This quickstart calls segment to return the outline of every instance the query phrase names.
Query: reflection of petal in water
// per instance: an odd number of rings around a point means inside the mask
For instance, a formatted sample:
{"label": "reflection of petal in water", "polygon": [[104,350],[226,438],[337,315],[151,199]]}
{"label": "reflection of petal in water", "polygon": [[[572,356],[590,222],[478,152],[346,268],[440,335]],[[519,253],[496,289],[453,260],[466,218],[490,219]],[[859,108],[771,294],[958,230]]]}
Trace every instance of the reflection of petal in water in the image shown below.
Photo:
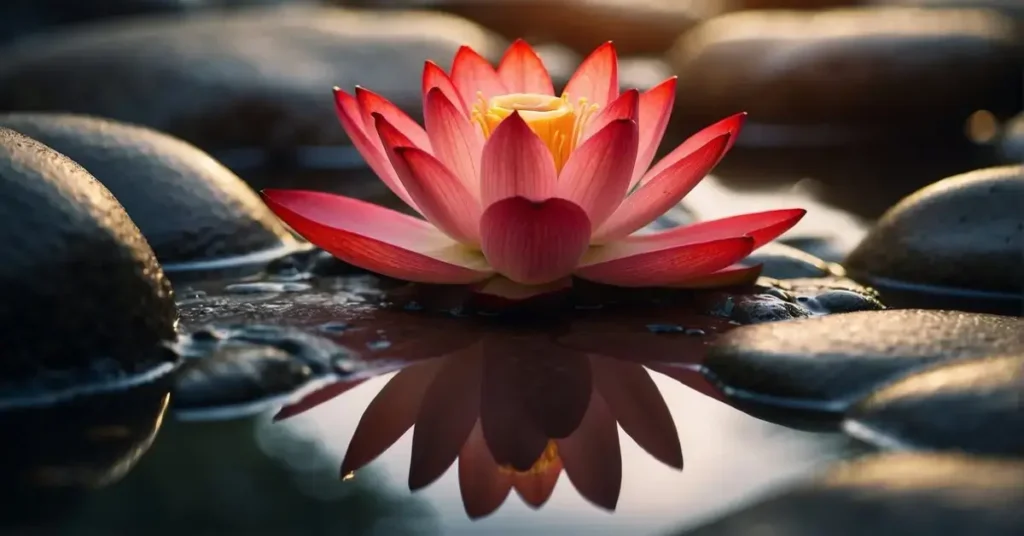
{"label": "reflection of petal in water", "polygon": [[571,483],[582,496],[591,502],[606,509],[613,510],[617,503],[621,487],[622,473],[622,461],[617,426],[603,398],[599,393],[592,393],[588,410],[578,429],[567,438],[556,441],[565,471]]}
{"label": "reflection of petal in water", "polygon": [[[725,332],[735,327],[727,319],[687,314],[664,314],[648,316],[632,315],[626,318],[603,319],[599,317],[574,321],[570,332],[558,338],[558,345],[576,350],[620,359],[645,363],[663,361],[677,364],[688,363],[697,366],[703,361],[707,348],[713,337],[706,336]],[[659,327],[678,329],[676,333],[664,333]]]}
{"label": "reflection of petal in water", "polygon": [[526,410],[519,385],[518,358],[504,358],[500,355],[493,359],[485,357],[484,362],[483,390],[480,411],[483,434],[494,459],[501,465],[509,465],[518,470],[528,470],[545,449],[549,438],[544,434],[539,425]]}
{"label": "reflection of petal in water", "polygon": [[364,412],[355,431],[342,465],[342,476],[360,468],[377,457],[391,446],[414,425],[426,392],[444,361],[436,359],[410,365],[398,372],[377,395]]}
{"label": "reflection of petal in water", "polygon": [[481,363],[478,347],[474,346],[447,358],[423,398],[414,431],[409,480],[410,489],[415,490],[426,486],[442,475],[454,462],[479,416]]}
{"label": "reflection of petal in water", "polygon": [[554,443],[549,443],[549,447],[531,470],[524,473],[517,472],[513,474],[513,487],[526,504],[534,508],[539,508],[547,502],[554,490],[563,468],[562,462],[557,452],[557,448]]}
{"label": "reflection of petal in water", "polygon": [[458,472],[460,491],[467,514],[472,518],[485,516],[498,509],[505,500],[512,486],[511,473],[502,472],[500,467],[494,460],[484,438],[482,428],[478,421],[460,452]]}
{"label": "reflection of petal in water", "polygon": [[367,378],[362,378],[350,379],[330,383],[303,395],[298,401],[286,405],[274,416],[274,420],[281,420],[296,416],[322,404],[338,396],[363,383]]}
{"label": "reflection of petal in water", "polygon": [[595,387],[605,400],[613,417],[628,435],[656,459],[672,467],[682,469],[683,461],[681,447],[676,428],[668,407],[647,371],[637,364],[598,356],[591,356]]}

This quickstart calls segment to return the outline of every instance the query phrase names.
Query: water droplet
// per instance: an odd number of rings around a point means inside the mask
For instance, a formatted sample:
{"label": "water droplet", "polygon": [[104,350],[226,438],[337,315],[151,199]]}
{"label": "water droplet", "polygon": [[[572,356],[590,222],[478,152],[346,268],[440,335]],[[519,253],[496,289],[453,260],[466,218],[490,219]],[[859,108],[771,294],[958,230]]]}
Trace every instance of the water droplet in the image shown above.
{"label": "water droplet", "polygon": [[670,324],[647,324],[647,329],[653,333],[663,334],[668,333],[683,333],[684,329],[682,326]]}
{"label": "water droplet", "polygon": [[355,478],[355,472],[350,472],[344,475],[343,475],[341,480],[344,481],[349,481]]}
{"label": "water droplet", "polygon": [[389,348],[391,346],[391,342],[386,340],[380,339],[382,340],[372,341],[367,343],[366,346],[371,350],[381,350]]}
{"label": "water droplet", "polygon": [[328,322],[319,326],[319,330],[324,332],[331,333],[341,333],[347,330],[351,326],[347,323],[343,322]]}
{"label": "water droplet", "polygon": [[703,329],[695,328],[688,328],[684,330],[684,334],[690,336],[703,336],[707,334]]}

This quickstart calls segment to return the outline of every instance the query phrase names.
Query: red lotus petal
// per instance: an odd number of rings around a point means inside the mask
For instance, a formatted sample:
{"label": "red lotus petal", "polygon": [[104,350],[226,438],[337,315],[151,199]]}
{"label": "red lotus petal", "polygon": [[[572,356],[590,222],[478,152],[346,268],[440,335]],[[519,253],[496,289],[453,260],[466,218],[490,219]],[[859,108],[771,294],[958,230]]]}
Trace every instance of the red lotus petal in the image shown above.
{"label": "red lotus petal", "polygon": [[424,114],[426,127],[434,155],[450,170],[456,175],[475,198],[479,198],[480,180],[480,160],[484,143],[480,131],[460,112],[456,106],[440,88],[433,88],[426,94]]}
{"label": "red lotus petal", "polygon": [[[754,241],[751,237],[736,237],[693,244],[689,243],[667,248],[655,242],[651,249],[646,251],[635,248],[624,248],[631,250],[629,256],[614,256],[618,252],[600,251],[586,259],[575,274],[581,278],[604,284],[626,287],[653,287],[670,285],[674,283],[720,270],[740,260],[751,252]],[[614,244],[600,249],[605,250],[614,248]]]}
{"label": "red lotus petal", "polygon": [[658,388],[646,370],[641,365],[607,357],[591,356],[593,379],[596,388],[604,399],[613,418],[638,445],[658,460],[672,467],[682,469],[683,457],[678,433],[670,411]]}
{"label": "red lotus petal", "polygon": [[776,238],[794,226],[807,212],[803,209],[781,209],[740,215],[700,222],[650,234],[629,236],[618,244],[632,244],[628,247],[650,248],[652,243],[658,243],[666,247],[686,243],[694,243],[740,236],[748,236],[754,239],[754,250]]}
{"label": "red lotus petal", "polygon": [[529,44],[521,39],[517,39],[506,51],[497,68],[497,72],[505,87],[511,93],[531,93],[549,95],[554,95],[553,85],[550,76],[541,59]]}
{"label": "red lotus petal", "polygon": [[672,77],[645,92],[640,96],[638,125],[639,129],[638,153],[630,185],[630,190],[644,175],[654,159],[669,122],[674,104],[677,81],[677,77]]}
{"label": "red lotus petal", "polygon": [[363,201],[321,192],[270,189],[262,192],[264,199],[273,212],[296,231],[313,243],[346,262],[376,273],[404,280],[427,283],[465,284],[483,280],[494,274],[482,258],[468,251],[427,222]]}
{"label": "red lotus petal", "polygon": [[480,423],[477,422],[460,452],[459,457],[458,473],[460,492],[466,513],[470,518],[474,519],[489,515],[499,508],[506,499],[512,487],[512,476],[500,468],[493,458],[485,441]]}
{"label": "red lotus petal", "polygon": [[713,288],[753,284],[760,276],[763,267],[760,263],[752,266],[747,266],[740,263],[731,266],[708,275],[702,276],[670,285],[674,288],[690,288],[694,289],[707,288]]}
{"label": "red lotus petal", "polygon": [[594,228],[598,228],[617,208],[626,194],[636,154],[637,144],[637,124],[630,120],[617,120],[610,123],[573,152],[559,176],[557,188],[558,196],[572,201],[584,209]]}
{"label": "red lotus petal", "polygon": [[304,395],[296,402],[284,405],[273,417],[274,421],[284,420],[301,414],[323,404],[336,397],[341,395],[364,382],[370,378],[358,378],[349,380],[340,380],[321,387]]}
{"label": "red lotus petal", "polygon": [[343,476],[359,469],[378,457],[402,437],[415,423],[424,396],[444,362],[444,359],[434,359],[408,366],[399,371],[377,394],[363,413],[350,442],[341,466],[341,475]]}
{"label": "red lotus petal", "polygon": [[413,491],[425,487],[441,476],[455,461],[479,417],[483,360],[478,346],[472,346],[447,358],[423,398],[414,429],[408,481],[409,489]]}
{"label": "red lotus petal", "polygon": [[725,134],[731,135],[722,157],[733,147],[746,118],[746,111],[729,117],[703,129],[686,140],[662,159],[644,175],[640,181],[642,185],[694,151],[705,145],[711,140]]}
{"label": "red lotus petal", "polygon": [[602,129],[610,123],[616,120],[628,119],[638,123],[638,132],[639,130],[639,107],[640,95],[638,90],[632,89],[620,95],[618,98],[603,109],[588,123],[584,137],[585,140]]}
{"label": "red lotus petal", "polygon": [[728,143],[729,135],[725,134],[710,141],[704,146],[688,155],[626,197],[619,207],[597,231],[592,239],[592,243],[603,243],[620,239],[645,226],[677,204],[706,176],[720,159]]}
{"label": "red lotus petal", "polygon": [[334,88],[336,107],[340,123],[355,147],[364,158],[370,167],[386,186],[409,206],[418,211],[417,207],[408,194],[398,178],[384,150],[379,138],[372,130],[368,132],[365,128],[360,108],[355,98],[339,88]]}
{"label": "red lotus petal", "polygon": [[587,500],[603,508],[614,510],[621,490],[622,462],[617,426],[602,396],[595,392],[590,399],[590,404],[582,422],[575,432],[567,438],[556,441],[565,472],[573,486]]}
{"label": "red lotus petal", "polygon": [[396,152],[395,168],[410,194],[421,208],[425,216],[441,230],[462,243],[475,246],[479,244],[479,224],[481,213],[480,205],[461,180],[453,174],[439,161],[431,155],[417,148],[398,148]]}
{"label": "red lotus petal", "polygon": [[568,82],[562,95],[568,95],[574,104],[580,99],[584,99],[603,108],[618,97],[619,90],[617,56],[614,47],[610,41],[599,47],[583,60]]}
{"label": "red lotus petal", "polygon": [[481,203],[485,208],[498,201],[508,198],[518,196],[537,202],[543,201],[553,196],[556,188],[557,174],[554,162],[550,151],[544,143],[530,128],[517,112],[513,112],[510,116],[501,122],[484,145],[481,161]]}
{"label": "red lotus petal", "polygon": [[485,210],[481,220],[481,247],[490,265],[505,277],[522,284],[535,285],[549,283],[567,276],[571,273],[587,249],[590,233],[590,223],[584,211],[577,205],[567,200],[554,198],[541,202],[535,202],[523,197],[512,197],[494,203]]}
{"label": "red lotus petal", "polygon": [[429,138],[424,128],[395,105],[383,97],[365,88],[356,87],[356,98],[360,106],[365,127],[370,132],[376,130],[376,122],[374,115],[378,114],[382,116],[412,142],[414,146],[429,152],[431,147]]}
{"label": "red lotus petal", "polygon": [[478,91],[482,94],[483,99],[488,100],[495,96],[509,93],[495,70],[486,59],[467,46],[462,46],[458,51],[454,59],[450,77],[467,108],[471,110],[478,99]]}
{"label": "red lotus petal", "polygon": [[421,88],[424,100],[423,104],[425,109],[427,105],[426,99],[431,89],[437,88],[452,102],[463,115],[468,118],[469,114],[467,108],[454,84],[445,71],[435,63],[429,60],[425,62],[422,78],[422,83]]}
{"label": "red lotus petal", "polygon": [[535,509],[542,507],[550,498],[554,490],[562,471],[562,461],[556,457],[542,473],[517,473],[512,475],[513,488],[526,504]]}

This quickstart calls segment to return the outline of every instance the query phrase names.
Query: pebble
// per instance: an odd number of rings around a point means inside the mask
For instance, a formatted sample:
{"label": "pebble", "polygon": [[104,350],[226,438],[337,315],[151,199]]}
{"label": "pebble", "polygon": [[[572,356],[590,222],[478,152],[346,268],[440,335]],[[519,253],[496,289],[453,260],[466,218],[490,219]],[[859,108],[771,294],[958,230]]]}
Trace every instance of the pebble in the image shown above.
{"label": "pebble", "polygon": [[736,328],[710,347],[705,365],[709,376],[727,388],[731,395],[773,405],[841,412],[882,385],[929,365],[1024,351],[1024,319],[949,311],[911,310],[858,311],[856,312]]}
{"label": "pebble", "polygon": [[125,208],[143,233],[168,272],[187,271],[190,266],[199,268],[214,261],[225,266],[244,261],[240,256],[256,254],[283,254],[299,246],[298,242],[245,183],[213,158],[186,142],[150,129],[98,118],[77,115],[40,113],[0,114],[0,126],[7,127],[39,140],[79,163],[108,188]]}
{"label": "pebble", "polygon": [[1024,463],[1017,461],[998,461],[947,455],[909,454],[882,455],[843,464],[813,482],[796,487],[693,530],[673,533],[688,536],[841,536],[903,536],[911,534],[934,536],[1018,536],[1024,529],[1024,511],[1019,507],[1024,498]]}
{"label": "pebble", "polygon": [[[937,296],[962,294],[966,297],[953,304],[959,309],[977,309],[1014,314],[1024,314],[1024,209],[1024,166],[1018,165],[980,170],[948,178],[927,187],[904,199],[886,213],[844,263],[852,276],[878,288],[887,300],[889,288],[902,305],[928,304],[930,293]],[[911,287],[916,285],[922,289],[916,294]]]}
{"label": "pebble", "polygon": [[910,129],[931,134],[942,128],[961,138],[965,122],[976,110],[989,110],[998,118],[1006,118],[1024,108],[1024,80],[1020,75],[1020,51],[1011,21],[997,13],[979,10],[892,8],[853,8],[818,11],[744,11],[716,17],[683,36],[668,56],[679,79],[677,112],[705,124],[745,109],[759,123],[821,127],[818,139],[844,128],[865,129],[878,139],[894,136],[902,142]]}
{"label": "pebble", "polygon": [[913,375],[878,391],[859,404],[849,413],[845,428],[850,435],[881,447],[960,451],[980,455],[1005,456],[1024,456],[1024,418],[1024,353],[1009,356],[944,365]]}
{"label": "pebble", "polygon": [[496,61],[506,44],[477,25],[451,15],[422,12],[384,12],[297,6],[214,11],[187,17],[153,16],[86,25],[21,40],[0,52],[0,100],[6,109],[40,111],[57,110],[101,116],[154,128],[180,137],[208,151],[223,150],[250,152],[258,159],[269,153],[297,159],[297,147],[345,144],[347,140],[336,118],[331,88],[336,86],[351,90],[357,85],[368,87],[421,118],[421,75],[425,59],[434,59],[447,69],[458,47],[467,44]]}
{"label": "pebble", "polygon": [[[175,339],[176,311],[170,285],[147,242],[113,195],[76,162],[35,140],[5,128],[0,128],[0,257],[0,297],[0,340],[4,340],[4,357],[0,362],[0,406],[19,384],[36,380],[45,371],[59,371],[70,379],[70,389],[93,383],[112,386],[111,369],[120,378],[166,367],[173,358],[162,346]],[[97,361],[109,362],[111,366],[93,367]]]}
{"label": "pebble", "polygon": [[743,260],[743,264],[762,264],[762,276],[777,279],[788,279],[822,277],[834,275],[833,270],[838,271],[842,268],[834,268],[824,261],[796,248],[776,242],[765,244]]}
{"label": "pebble", "polygon": [[292,392],[310,380],[313,372],[306,364],[280,349],[266,346],[230,344],[220,347],[214,354],[201,358],[187,360],[176,376],[173,403],[175,411],[229,407],[252,403]]}

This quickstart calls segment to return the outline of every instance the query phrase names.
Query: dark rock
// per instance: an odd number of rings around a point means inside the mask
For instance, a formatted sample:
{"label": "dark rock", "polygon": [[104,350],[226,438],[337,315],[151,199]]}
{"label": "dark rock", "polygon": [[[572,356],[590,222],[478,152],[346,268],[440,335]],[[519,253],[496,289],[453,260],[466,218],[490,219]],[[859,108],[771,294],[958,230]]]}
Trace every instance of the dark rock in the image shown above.
{"label": "dark rock", "polygon": [[381,12],[320,8],[264,8],[182,17],[141,17],[126,21],[90,25],[21,40],[0,52],[0,103],[13,110],[86,113],[147,126],[181,137],[206,150],[249,148],[256,154],[274,152],[293,157],[295,146],[343,144],[347,141],[336,118],[331,90],[334,85],[350,90],[358,84],[373,90],[420,117],[422,61],[432,58],[447,68],[458,47],[466,43],[492,59],[501,54],[504,43],[472,23],[446,14]]}
{"label": "dark rock", "polygon": [[907,6],[927,8],[965,8],[986,9],[998,11],[1019,20],[1024,21],[1024,4],[1016,0],[870,0],[869,3],[886,6]]}
{"label": "dark rock", "polygon": [[728,333],[709,349],[706,367],[713,378],[730,389],[737,396],[797,407],[812,407],[841,411],[879,387],[923,367],[943,362],[1024,352],[1024,320],[999,316],[943,311],[912,310],[856,312],[743,327]]}
{"label": "dark rock", "polygon": [[793,247],[778,243],[768,243],[744,259],[745,264],[763,264],[762,276],[778,279],[789,279],[823,277],[830,275],[842,275],[842,267],[832,266],[822,260]]}
{"label": "dark rock", "polygon": [[0,124],[39,140],[74,160],[84,167],[113,193],[140,228],[167,271],[172,272],[194,265],[232,264],[232,257],[282,255],[298,246],[298,242],[244,182],[205,153],[185,142],[149,129],[91,117],[59,114],[15,114],[0,115]]}
{"label": "dark rock", "polygon": [[[1024,165],[981,170],[949,178],[932,185],[903,200],[884,215],[865,239],[849,256],[844,264],[855,278],[867,282],[881,291],[885,300],[888,296],[887,289],[910,285],[935,286],[934,294],[962,291],[969,299],[971,290],[992,293],[994,302],[1003,301],[1019,314],[1024,303],[1024,188]],[[975,304],[966,303],[963,307],[986,307],[987,301],[982,293]]]}
{"label": "dark rock", "polygon": [[912,534],[935,536],[1015,536],[1024,531],[1024,510],[1019,507],[1024,498],[1024,463],[949,456],[910,454],[891,454],[848,463],[832,471],[819,480],[773,497],[694,530],[676,533],[691,536],[746,536],[755,534],[797,536],[902,536]]}
{"label": "dark rock", "polygon": [[873,291],[844,278],[837,277],[779,280],[763,277],[753,287],[715,291],[697,296],[697,308],[704,314],[726,318],[740,324],[754,324],[783,321],[842,312],[877,310],[884,308]]}
{"label": "dark rock", "polygon": [[1001,154],[1006,161],[1015,163],[1024,161],[1024,115],[1020,115],[1009,122],[1005,127],[1000,144],[1000,150]]}
{"label": "dark rock", "polygon": [[272,348],[288,354],[294,360],[309,368],[313,374],[321,375],[333,372],[342,372],[352,369],[350,363],[355,357],[352,352],[328,339],[307,333],[300,329],[284,326],[264,324],[232,324],[223,326],[217,325],[207,326],[196,331],[182,342],[183,353],[193,359],[200,361],[214,357],[226,347],[229,351],[238,346]]}
{"label": "dark rock", "polygon": [[880,390],[856,406],[849,415],[846,424],[846,432],[867,442],[886,447],[965,451],[973,454],[1007,456],[1024,456],[1024,434],[1017,433],[1024,428],[1024,354],[1011,356],[944,365],[913,375]]}
{"label": "dark rock", "polygon": [[904,140],[908,129],[933,134],[940,130],[962,138],[964,121],[977,110],[988,110],[1000,118],[1008,117],[1024,107],[1024,79],[1020,76],[1021,50],[1014,38],[1011,20],[983,10],[921,10],[910,8],[852,8],[818,12],[752,11],[729,14],[708,21],[681,38],[669,56],[679,80],[677,111],[705,123],[746,109],[758,123],[811,126],[820,130],[812,135],[818,142],[847,128],[871,132],[871,137]]}
{"label": "dark rock", "polygon": [[833,314],[872,310],[881,310],[885,308],[876,291],[860,285],[852,280],[841,277],[831,277],[791,279],[775,282],[776,287],[789,291],[796,296],[797,303],[816,314]]}
{"label": "dark rock", "polygon": [[[7,129],[0,128],[0,239],[0,297],[0,339],[5,342],[0,367],[3,398],[20,396],[16,389],[25,389],[27,397],[89,386],[129,385],[142,374],[167,369],[175,359],[162,346],[175,338],[176,311],[170,285],[145,239],[113,196],[81,166],[39,142]],[[17,404],[17,399],[2,402]]]}
{"label": "dark rock", "polygon": [[177,374],[173,402],[175,411],[220,408],[257,403],[276,396],[291,393],[311,379],[311,370],[306,364],[280,349],[266,346],[232,344],[222,346],[213,354],[206,357],[186,360]]}

